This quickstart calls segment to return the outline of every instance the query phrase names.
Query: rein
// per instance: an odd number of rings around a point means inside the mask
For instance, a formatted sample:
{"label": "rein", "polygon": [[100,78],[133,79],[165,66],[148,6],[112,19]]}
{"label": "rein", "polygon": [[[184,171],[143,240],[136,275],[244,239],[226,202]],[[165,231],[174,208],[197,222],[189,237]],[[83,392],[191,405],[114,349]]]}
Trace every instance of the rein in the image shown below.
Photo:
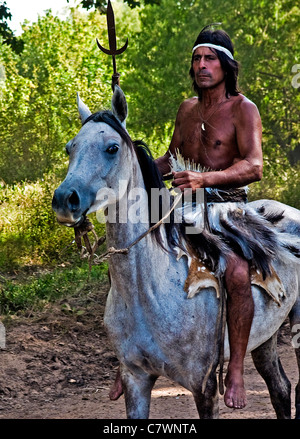
{"label": "rein", "polygon": [[[103,262],[115,254],[128,254],[129,250],[149,234],[157,228],[168,218],[179,202],[182,198],[182,194],[179,194],[174,201],[170,209],[157,223],[152,226],[145,232],[141,235],[127,247],[122,249],[115,249],[115,247],[109,247],[106,252],[103,253],[99,256],[95,254],[100,245],[101,245],[105,242],[106,238],[105,236],[98,238],[93,225],[89,219],[85,218],[83,222],[79,226],[74,228],[75,232],[75,240],[77,247],[80,251],[80,258],[88,258],[90,270],[93,262],[99,264]],[[95,240],[92,246],[88,236],[89,231],[93,233]],[[85,247],[82,244],[82,237],[84,241]],[[97,258],[96,262],[92,260],[96,257]]]}

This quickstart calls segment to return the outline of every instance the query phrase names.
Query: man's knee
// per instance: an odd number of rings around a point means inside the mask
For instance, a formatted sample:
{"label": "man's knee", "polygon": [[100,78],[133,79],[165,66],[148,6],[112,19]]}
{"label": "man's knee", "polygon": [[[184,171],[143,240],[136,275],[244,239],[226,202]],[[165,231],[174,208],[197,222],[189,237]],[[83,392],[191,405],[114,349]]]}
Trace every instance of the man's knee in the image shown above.
{"label": "man's knee", "polygon": [[234,256],[229,258],[225,274],[225,280],[227,292],[230,294],[233,293],[240,294],[238,295],[248,294],[251,287],[250,277],[249,270],[249,264],[246,260],[240,257]]}

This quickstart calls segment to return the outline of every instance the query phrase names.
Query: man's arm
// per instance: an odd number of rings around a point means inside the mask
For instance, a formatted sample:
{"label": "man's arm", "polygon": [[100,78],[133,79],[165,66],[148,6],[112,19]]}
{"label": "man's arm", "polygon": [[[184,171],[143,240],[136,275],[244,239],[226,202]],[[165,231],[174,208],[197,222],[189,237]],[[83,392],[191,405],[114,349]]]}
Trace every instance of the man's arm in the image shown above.
{"label": "man's arm", "polygon": [[175,155],[175,151],[181,147],[182,141],[180,131],[180,125],[182,110],[183,105],[184,107],[184,103],[182,103],[178,111],[175,122],[175,126],[171,141],[169,148],[165,154],[161,157],[155,160],[155,162],[161,174],[164,175],[170,173],[171,170],[169,161],[170,157],[170,155]]}
{"label": "man's arm", "polygon": [[231,188],[244,186],[262,178],[262,169],[263,165],[261,144],[262,134],[261,119],[256,106],[250,101],[246,99],[239,103],[236,109],[236,118],[235,123],[237,143],[241,159],[238,160],[225,170],[200,173],[196,172],[188,171],[174,173],[174,178],[173,185],[181,189],[188,188],[196,189],[203,187],[218,187]]}

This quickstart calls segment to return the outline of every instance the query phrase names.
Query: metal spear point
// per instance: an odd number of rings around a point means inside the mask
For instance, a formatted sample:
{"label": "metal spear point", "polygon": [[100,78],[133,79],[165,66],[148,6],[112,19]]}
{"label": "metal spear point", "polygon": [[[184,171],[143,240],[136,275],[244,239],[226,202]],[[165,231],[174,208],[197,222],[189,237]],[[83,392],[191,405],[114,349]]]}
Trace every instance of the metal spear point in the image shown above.
{"label": "metal spear point", "polygon": [[105,49],[104,47],[100,45],[100,44],[97,38],[96,40],[98,46],[101,51],[108,55],[112,55],[114,76],[119,76],[119,74],[117,73],[115,56],[120,54],[124,52],[126,49],[128,45],[128,37],[126,41],[126,42],[122,48],[118,49],[117,49],[115,24],[114,15],[113,9],[110,0],[108,0],[107,13],[107,23],[109,43],[109,49]]}

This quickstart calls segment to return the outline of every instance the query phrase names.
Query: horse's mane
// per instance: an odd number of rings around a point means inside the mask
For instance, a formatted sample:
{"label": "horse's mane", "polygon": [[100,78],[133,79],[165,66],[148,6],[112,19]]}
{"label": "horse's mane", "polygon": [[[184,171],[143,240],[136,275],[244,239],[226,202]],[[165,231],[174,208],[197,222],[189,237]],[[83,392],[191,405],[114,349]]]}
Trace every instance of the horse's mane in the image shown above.
{"label": "horse's mane", "polygon": [[[156,188],[159,190],[164,188],[167,192],[167,189],[149,148],[143,141],[137,140],[133,142],[135,151],[137,155],[144,181],[145,186],[148,196],[148,206],[150,221],[150,226],[156,224],[151,221],[151,211],[153,206],[151,204],[151,189]],[[177,241],[174,237],[175,224],[174,223],[174,213],[172,212],[166,222],[164,223],[168,245],[169,245],[169,249],[165,248],[159,228],[154,229],[152,233],[159,245],[168,251],[174,246],[178,245]],[[155,219],[158,221],[163,217],[163,213],[171,208],[171,204],[173,200],[173,196],[169,195],[165,201],[163,197],[159,197],[158,204],[158,217]],[[167,206],[162,204],[167,201]]]}
{"label": "horse's mane", "polygon": [[109,110],[102,110],[104,111],[99,111],[90,115],[84,122],[83,125],[90,121],[98,122],[102,122],[105,123],[118,132],[118,133],[121,137],[129,146],[133,146],[133,143],[128,133],[114,114]]}

